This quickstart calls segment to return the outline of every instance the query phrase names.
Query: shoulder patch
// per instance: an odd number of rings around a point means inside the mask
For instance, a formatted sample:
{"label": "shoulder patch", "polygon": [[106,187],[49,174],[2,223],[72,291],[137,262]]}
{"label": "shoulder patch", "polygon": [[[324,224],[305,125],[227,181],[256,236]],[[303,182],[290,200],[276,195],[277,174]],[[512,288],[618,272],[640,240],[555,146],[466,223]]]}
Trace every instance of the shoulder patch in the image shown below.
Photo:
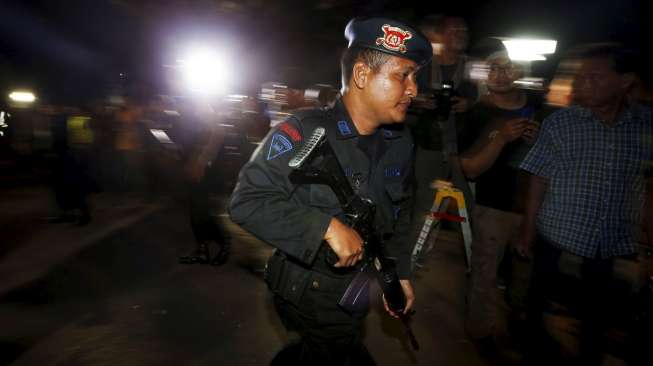
{"label": "shoulder patch", "polygon": [[273,135],[270,145],[268,153],[267,160],[271,160],[276,158],[280,156],[289,151],[293,150],[293,146],[291,142],[284,136],[278,133]]}
{"label": "shoulder patch", "polygon": [[279,125],[279,130],[283,132],[289,136],[294,142],[298,142],[302,141],[302,137],[298,130],[293,126],[287,122],[284,122]]}

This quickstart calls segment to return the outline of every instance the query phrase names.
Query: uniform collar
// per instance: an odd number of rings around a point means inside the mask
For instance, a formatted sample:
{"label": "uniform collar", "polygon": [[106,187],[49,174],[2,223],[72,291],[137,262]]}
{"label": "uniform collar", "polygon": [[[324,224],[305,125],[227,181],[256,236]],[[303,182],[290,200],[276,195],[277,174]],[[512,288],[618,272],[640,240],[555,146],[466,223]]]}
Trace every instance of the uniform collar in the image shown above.
{"label": "uniform collar", "polygon": [[338,139],[349,139],[358,136],[358,132],[353,122],[350,117],[348,112],[340,97],[336,102],[333,110],[334,112],[334,117],[336,121],[336,131]]}
{"label": "uniform collar", "polygon": [[402,125],[392,125],[385,127],[381,127],[381,131],[385,140],[393,140],[402,137],[405,129],[406,128]]}
{"label": "uniform collar", "polygon": [[[333,110],[334,114],[334,118],[336,121],[336,133],[338,139],[348,139],[359,136],[358,132],[355,125],[351,119],[347,110],[341,99],[338,99],[335,104]],[[381,132],[385,140],[393,140],[403,136],[404,129],[402,125],[390,125],[386,126],[380,127]]]}

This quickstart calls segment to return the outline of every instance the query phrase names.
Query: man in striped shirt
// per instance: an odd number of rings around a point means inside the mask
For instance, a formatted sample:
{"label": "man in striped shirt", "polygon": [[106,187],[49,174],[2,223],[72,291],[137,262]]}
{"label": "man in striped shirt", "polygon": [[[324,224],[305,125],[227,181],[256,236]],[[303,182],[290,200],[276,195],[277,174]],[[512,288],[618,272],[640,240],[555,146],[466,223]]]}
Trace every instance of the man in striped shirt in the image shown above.
{"label": "man in striped shirt", "polygon": [[[529,299],[531,306],[529,321],[534,334],[529,341],[540,347],[547,342],[541,327],[542,314],[546,301],[555,289],[554,278],[559,275],[558,263],[561,256],[576,257],[580,265],[581,290],[574,292],[582,322],[580,358],[583,364],[599,364],[603,351],[601,335],[611,310],[611,301],[619,298],[609,291],[615,259],[637,255],[637,237],[646,194],[644,172],[653,159],[653,127],[650,109],[626,102],[634,81],[633,64],[627,53],[617,45],[600,45],[587,50],[579,57],[580,67],[574,83],[574,95],[578,105],[555,113],[544,121],[537,142],[519,166],[531,174],[526,212],[517,246],[522,255],[527,255],[529,245],[534,242],[534,271]],[[540,353],[533,347],[537,360],[545,362],[541,356],[552,353]],[[653,228],[647,228],[649,238]]]}

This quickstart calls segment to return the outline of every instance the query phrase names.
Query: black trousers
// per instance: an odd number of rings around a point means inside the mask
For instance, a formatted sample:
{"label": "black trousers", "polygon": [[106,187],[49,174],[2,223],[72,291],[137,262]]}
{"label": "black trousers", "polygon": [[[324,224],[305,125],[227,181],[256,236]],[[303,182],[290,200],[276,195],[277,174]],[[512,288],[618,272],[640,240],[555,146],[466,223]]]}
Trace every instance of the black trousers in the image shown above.
{"label": "black trousers", "polygon": [[310,292],[303,297],[302,305],[298,306],[284,300],[280,296],[275,296],[274,301],[275,308],[287,330],[298,332],[301,340],[290,344],[280,351],[271,362],[270,366],[285,365],[374,366],[374,361],[362,342],[361,325],[362,319],[356,319],[349,316],[337,307],[338,298],[332,294],[321,292]]}
{"label": "black trousers", "polygon": [[580,282],[565,291],[562,285],[570,282],[569,278],[564,277],[560,270],[560,260],[564,251],[540,237],[535,245],[532,282],[528,297],[528,327],[529,331],[527,355],[528,364],[551,364],[558,361],[559,348],[552,338],[547,335],[543,327],[543,318],[549,300],[554,299],[562,300],[571,307],[577,318],[581,321],[580,354],[577,364],[588,365],[599,365],[605,349],[605,342],[603,334],[617,317],[615,315],[620,310],[619,303],[623,303],[628,294],[624,289],[614,286],[613,275],[614,258],[583,258],[580,270]]}
{"label": "black trousers", "polygon": [[225,244],[226,237],[223,229],[212,215],[212,208],[210,204],[210,194],[216,190],[211,185],[210,180],[203,178],[197,183],[191,183],[189,186],[189,194],[190,198],[189,207],[189,211],[192,230],[195,238],[198,243],[205,241],[214,241],[220,244]]}
{"label": "black trousers", "polygon": [[59,208],[63,211],[78,209],[82,212],[82,215],[90,215],[87,199],[89,192],[93,191],[93,185],[91,180],[86,173],[86,168],[82,161],[68,152],[65,152],[60,154],[55,164],[53,184],[56,202]]}

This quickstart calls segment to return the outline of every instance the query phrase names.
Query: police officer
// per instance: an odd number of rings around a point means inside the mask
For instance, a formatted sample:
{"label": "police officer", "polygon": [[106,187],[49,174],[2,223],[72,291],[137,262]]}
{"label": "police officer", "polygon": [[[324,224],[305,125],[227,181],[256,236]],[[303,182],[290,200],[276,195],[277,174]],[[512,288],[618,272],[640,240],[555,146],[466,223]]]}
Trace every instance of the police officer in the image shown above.
{"label": "police officer", "polygon": [[[431,59],[431,45],[421,33],[401,22],[383,18],[358,18],[351,20],[344,31],[349,44],[341,60],[342,82],[341,96],[332,109],[317,109],[298,112],[271,131],[240,174],[239,181],[231,197],[230,212],[232,220],[278,249],[268,262],[265,277],[274,298],[275,307],[286,327],[299,333],[301,340],[278,353],[272,364],[366,365],[374,363],[362,346],[361,325],[364,315],[350,315],[336,305],[349,284],[363,255],[362,240],[358,233],[344,224],[341,207],[334,193],[325,185],[293,185],[290,181],[288,163],[317,126],[326,128],[328,139],[352,186],[359,195],[372,199],[377,206],[375,224],[385,241],[386,255],[397,259],[397,270],[407,302],[406,312],[410,311],[415,298],[409,276],[410,248],[407,239],[412,201],[411,183],[413,144],[411,136],[402,126],[410,102],[417,93],[416,72]],[[332,267],[326,260],[327,250],[335,252],[339,261]]]}

